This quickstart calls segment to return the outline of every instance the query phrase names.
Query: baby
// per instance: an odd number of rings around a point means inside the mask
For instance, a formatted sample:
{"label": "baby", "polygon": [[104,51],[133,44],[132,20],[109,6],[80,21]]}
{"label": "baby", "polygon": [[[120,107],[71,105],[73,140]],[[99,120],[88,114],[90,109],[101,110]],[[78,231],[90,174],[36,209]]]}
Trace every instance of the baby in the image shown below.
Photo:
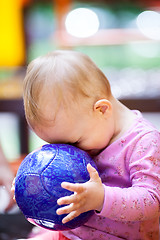
{"label": "baby", "polygon": [[[75,184],[63,182],[62,187],[74,192],[71,196],[63,197],[58,200],[59,205],[67,205],[57,209],[57,214],[68,214],[63,220],[63,224],[71,220],[83,212],[90,210],[95,210],[95,214],[91,218],[86,224],[73,230],[58,233],[50,232],[51,239],[92,240],[98,239],[111,240],[125,239],[128,240],[145,240],[150,239],[155,240],[159,240],[159,212],[160,190],[160,133],[148,122],[144,119],[139,111],[132,111],[122,104],[113,96],[108,79],[89,57],[82,53],[73,51],[57,50],[34,60],[29,64],[24,82],[24,103],[26,118],[33,131],[42,139],[50,143],[67,143],[72,144],[88,152],[93,157],[98,169],[98,173],[91,165],[86,166],[90,175],[90,180],[83,184]],[[42,239],[49,239],[42,236]]]}

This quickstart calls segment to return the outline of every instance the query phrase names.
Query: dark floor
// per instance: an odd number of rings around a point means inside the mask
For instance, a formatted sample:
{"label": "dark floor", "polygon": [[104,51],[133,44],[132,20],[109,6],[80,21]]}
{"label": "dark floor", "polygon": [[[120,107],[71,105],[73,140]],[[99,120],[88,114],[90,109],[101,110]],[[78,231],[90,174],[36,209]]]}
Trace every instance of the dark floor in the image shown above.
{"label": "dark floor", "polygon": [[27,238],[27,237],[29,233],[33,227],[33,225],[28,222],[21,213],[18,213],[14,214],[0,214],[0,240],[15,240],[19,238]]}

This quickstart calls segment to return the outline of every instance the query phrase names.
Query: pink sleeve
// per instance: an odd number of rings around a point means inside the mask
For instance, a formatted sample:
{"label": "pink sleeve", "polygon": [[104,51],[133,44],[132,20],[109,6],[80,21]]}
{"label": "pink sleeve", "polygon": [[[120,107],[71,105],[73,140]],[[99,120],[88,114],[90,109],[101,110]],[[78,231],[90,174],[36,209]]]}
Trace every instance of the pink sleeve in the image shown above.
{"label": "pink sleeve", "polygon": [[102,211],[101,211],[100,215],[107,217],[113,220],[122,221],[140,221],[150,219],[155,216],[159,214],[160,190],[160,136],[158,132],[153,132],[145,135],[140,139],[134,148],[132,153],[128,161],[128,169],[132,186],[128,188],[111,187],[104,185],[105,193],[105,197]]}

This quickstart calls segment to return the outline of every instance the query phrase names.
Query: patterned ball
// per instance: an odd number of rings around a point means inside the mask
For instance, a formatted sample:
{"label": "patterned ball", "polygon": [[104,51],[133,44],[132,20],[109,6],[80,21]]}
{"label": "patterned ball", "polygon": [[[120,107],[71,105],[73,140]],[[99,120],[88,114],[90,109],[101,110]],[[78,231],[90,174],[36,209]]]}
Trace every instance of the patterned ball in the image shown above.
{"label": "patterned ball", "polygon": [[29,154],[28,154],[21,164],[18,170],[15,181],[15,195],[16,201],[19,207],[25,216],[28,220],[36,225],[52,230],[66,230],[73,229],[82,225],[93,215],[94,211],[90,211],[83,213],[74,219],[64,224],[61,222],[65,215],[57,215],[56,211],[59,207],[63,207],[57,204],[57,200],[61,197],[73,194],[73,193],[61,187],[62,181],[74,183],[84,183],[90,179],[89,174],[86,168],[87,164],[91,163],[93,167],[96,167],[93,161],[89,155],[84,151],[71,145],[67,144],[47,144]]}

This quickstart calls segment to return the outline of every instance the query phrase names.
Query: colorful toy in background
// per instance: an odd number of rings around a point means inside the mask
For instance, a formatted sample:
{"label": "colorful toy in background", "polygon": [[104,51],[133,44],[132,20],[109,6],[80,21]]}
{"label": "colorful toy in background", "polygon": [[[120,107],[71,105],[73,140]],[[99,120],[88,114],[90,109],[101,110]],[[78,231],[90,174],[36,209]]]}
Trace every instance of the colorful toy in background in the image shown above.
{"label": "colorful toy in background", "polygon": [[22,9],[25,3],[26,5],[28,1],[20,0],[1,0],[0,3],[0,56],[0,66],[11,67],[15,66],[24,65],[25,61],[25,54],[24,37],[23,20]]}
{"label": "colorful toy in background", "polygon": [[89,174],[86,167],[89,162],[94,167],[96,167],[93,161],[89,155],[84,151],[71,145],[65,144],[47,144],[29,154],[28,154],[21,164],[17,173],[15,184],[15,197],[18,205],[21,210],[25,216],[28,220],[36,225],[52,230],[64,230],[73,229],[82,225],[93,215],[94,211],[90,211],[83,213],[74,219],[64,224],[61,222],[65,215],[57,215],[56,210],[60,207],[57,203],[57,200],[61,197],[73,194],[73,193],[61,187],[61,183],[65,181],[75,183],[84,183],[90,179]]}

